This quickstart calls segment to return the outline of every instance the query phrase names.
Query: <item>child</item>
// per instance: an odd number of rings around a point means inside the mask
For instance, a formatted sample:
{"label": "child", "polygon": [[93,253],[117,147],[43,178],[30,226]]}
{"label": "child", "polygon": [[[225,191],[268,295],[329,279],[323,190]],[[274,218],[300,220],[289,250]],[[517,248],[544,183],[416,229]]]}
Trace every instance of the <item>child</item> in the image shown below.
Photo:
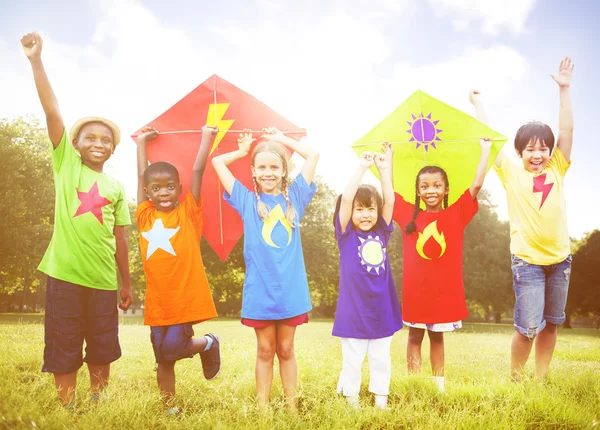
{"label": "child", "polygon": [[[565,321],[565,310],[571,267],[570,242],[567,228],[566,205],[564,190],[564,177],[571,164],[570,157],[573,140],[573,117],[570,90],[573,67],[570,57],[565,57],[560,63],[558,77],[550,75],[559,87],[560,104],[559,117],[559,132],[556,144],[558,150],[554,149],[554,136],[549,126],[539,122],[531,122],[521,126],[516,135],[514,144],[517,155],[522,159],[523,169],[510,161],[503,152],[498,155],[494,167],[507,193],[511,239],[513,285],[516,299],[514,315],[515,332],[511,347],[511,375],[514,380],[520,380],[535,338],[535,376],[541,378],[546,376],[556,343],[557,327]],[[478,118],[485,122],[485,111],[476,91],[471,99],[476,109]]]}
{"label": "child", "polygon": [[[416,192],[414,206],[401,199],[396,199],[395,210],[400,224],[405,226],[403,237],[403,259],[402,310],[404,322],[409,328],[407,351],[408,370],[412,373],[419,373],[421,369],[421,346],[426,329],[430,342],[430,356],[433,378],[440,391],[444,391],[444,353],[443,332],[460,328],[462,319],[468,316],[464,293],[462,269],[463,230],[478,211],[478,203],[476,197],[484,182],[491,145],[490,139],[480,139],[481,155],[473,183],[454,204],[448,207],[449,182],[445,170],[436,166],[426,166],[421,169],[416,178]],[[420,200],[425,204],[425,211],[420,210]]]}
{"label": "child", "polygon": [[[313,148],[286,136],[275,128],[268,128],[262,138],[266,140],[255,147],[251,160],[251,169],[255,190],[250,191],[234,178],[228,167],[233,162],[246,156],[253,141],[252,134],[247,130],[238,138],[239,149],[211,159],[217,174],[225,189],[224,198],[241,215],[244,226],[244,254],[246,266],[242,306],[242,324],[254,328],[257,339],[256,377],[258,405],[261,410],[268,405],[273,374],[274,354],[278,356],[283,389],[288,408],[296,409],[297,365],[294,353],[294,339],[296,327],[308,321],[307,312],[312,308],[310,299],[299,230],[299,223],[316,190],[313,178],[319,155]],[[290,184],[288,160],[285,147],[295,151],[306,160],[299,175]]]}
{"label": "child", "polygon": [[151,340],[157,364],[157,381],[168,414],[177,414],[180,410],[174,406],[175,386],[175,375],[174,368],[176,361],[199,354],[201,359],[204,375],[209,381],[218,375],[220,368],[220,349],[219,338],[212,333],[199,338],[194,338],[193,324],[211,319],[217,316],[212,296],[208,284],[200,251],[200,242],[203,224],[200,194],[202,179],[212,138],[219,130],[205,125],[202,129],[202,139],[192,172],[192,179],[189,191],[183,203],[177,203],[182,191],[178,170],[167,162],[157,162],[147,166],[146,143],[159,135],[158,131],[151,127],[144,128],[138,138],[138,205],[136,217],[140,230],[140,245],[147,285],[145,303],[144,324],[151,326]]}
{"label": "child", "polygon": [[[46,116],[48,132],[53,147],[52,156],[56,195],[53,237],[38,269],[48,275],[46,299],[44,364],[41,371],[53,373],[60,402],[70,408],[75,408],[76,371],[86,362],[89,370],[92,400],[96,400],[107,385],[110,371],[110,364],[121,356],[118,334],[117,291],[117,266],[123,283],[120,293],[120,309],[127,310],[132,302],[128,261],[128,248],[124,226],[130,224],[128,205],[123,186],[113,178],[103,174],[104,163],[110,158],[120,140],[120,131],[112,121],[98,117],[88,117],[78,120],[67,135],[58,104],[41,60],[42,38],[34,32],[22,36],[21,43],[31,65],[38,94]],[[84,339],[86,343],[86,357],[81,357]]]}
{"label": "child", "polygon": [[[393,230],[392,216],[395,198],[391,176],[391,169],[386,158],[391,161],[391,147],[385,145],[386,154],[374,154],[366,151],[361,154],[359,167],[338,199],[334,216],[334,225],[340,253],[340,283],[338,300],[332,335],[342,337],[342,368],[337,391],[343,394],[351,405],[358,407],[358,396],[360,391],[362,363],[367,352],[370,370],[370,380],[369,391],[375,394],[375,406],[386,410],[391,376],[390,346],[393,334],[402,328],[402,317],[386,250],[390,235]],[[383,201],[376,188],[370,185],[359,185],[364,173],[374,164],[378,167],[382,185]]]}

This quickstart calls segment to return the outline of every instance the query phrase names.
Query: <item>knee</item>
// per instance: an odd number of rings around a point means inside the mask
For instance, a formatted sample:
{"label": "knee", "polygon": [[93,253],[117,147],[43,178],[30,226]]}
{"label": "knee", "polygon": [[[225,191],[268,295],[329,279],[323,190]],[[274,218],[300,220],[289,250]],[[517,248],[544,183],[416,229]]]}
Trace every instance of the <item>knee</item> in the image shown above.
{"label": "knee", "polygon": [[270,343],[259,343],[258,345],[257,356],[259,360],[264,361],[272,361],[274,357],[276,350],[275,345]]}
{"label": "knee", "polygon": [[544,329],[545,332],[546,330],[548,334],[552,334],[556,333],[558,329],[558,325],[550,323],[547,323]]}
{"label": "knee", "polygon": [[443,345],[444,342],[443,333],[433,332],[429,331],[428,333],[431,344],[438,345]]}
{"label": "knee", "polygon": [[418,329],[416,330],[409,330],[408,338],[408,342],[411,344],[415,344],[420,345],[422,342],[424,335],[424,330],[420,330]]}
{"label": "knee", "polygon": [[281,360],[288,360],[293,358],[294,356],[294,347],[292,343],[285,343],[283,344],[278,344],[277,347],[277,355],[280,361]]}

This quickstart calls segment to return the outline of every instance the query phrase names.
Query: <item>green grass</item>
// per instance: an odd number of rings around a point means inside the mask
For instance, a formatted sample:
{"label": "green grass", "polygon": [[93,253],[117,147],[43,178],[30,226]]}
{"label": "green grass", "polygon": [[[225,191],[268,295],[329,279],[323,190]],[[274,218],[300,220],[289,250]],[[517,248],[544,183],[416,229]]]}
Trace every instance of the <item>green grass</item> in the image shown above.
{"label": "green grass", "polygon": [[[86,368],[81,368],[77,392],[78,404],[75,413],[69,413],[58,405],[52,376],[41,372],[43,349],[43,327],[40,315],[0,315],[0,428],[101,429],[125,428],[132,429],[228,429],[232,428],[249,429],[376,429],[423,428],[428,429],[477,428],[535,429],[582,428],[600,428],[600,331],[592,329],[561,330],[549,378],[543,382],[528,378],[522,383],[512,383],[508,376],[509,352],[512,327],[508,325],[468,324],[460,331],[446,335],[446,394],[438,393],[430,380],[427,339],[424,344],[424,373],[420,376],[408,376],[405,367],[406,329],[395,335],[392,345],[393,371],[388,412],[372,408],[373,398],[368,392],[368,366],[364,367],[361,400],[363,407],[356,412],[334,393],[341,366],[340,340],[331,336],[332,321],[315,320],[297,330],[296,353],[299,365],[300,392],[299,411],[296,415],[290,414],[283,405],[282,391],[276,365],[270,412],[262,414],[256,410],[254,377],[255,341],[253,330],[241,325],[238,320],[218,320],[195,326],[197,336],[206,332],[218,333],[222,343],[222,371],[215,381],[205,381],[198,358],[182,360],[176,367],[178,405],[183,412],[178,418],[164,415],[158,392],[148,328],[141,325],[141,316],[121,318],[120,335],[123,357],[113,364],[110,384],[99,404],[91,404],[88,399],[89,382]],[[531,359],[526,371],[531,376],[533,364]]]}

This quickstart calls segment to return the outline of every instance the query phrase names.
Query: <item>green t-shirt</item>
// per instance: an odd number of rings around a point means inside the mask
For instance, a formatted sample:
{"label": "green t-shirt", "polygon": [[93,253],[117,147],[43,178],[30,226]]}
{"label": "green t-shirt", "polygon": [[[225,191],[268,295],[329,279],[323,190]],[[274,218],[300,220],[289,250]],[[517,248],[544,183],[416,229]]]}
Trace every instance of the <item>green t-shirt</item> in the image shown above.
{"label": "green t-shirt", "polygon": [[116,241],[113,230],[115,226],[123,226],[131,223],[124,187],[116,179],[94,171],[83,164],[80,157],[68,139],[65,130],[59,146],[53,150],[52,156],[56,198],[53,237],[38,269],[51,277],[87,287],[104,290],[117,290]]}

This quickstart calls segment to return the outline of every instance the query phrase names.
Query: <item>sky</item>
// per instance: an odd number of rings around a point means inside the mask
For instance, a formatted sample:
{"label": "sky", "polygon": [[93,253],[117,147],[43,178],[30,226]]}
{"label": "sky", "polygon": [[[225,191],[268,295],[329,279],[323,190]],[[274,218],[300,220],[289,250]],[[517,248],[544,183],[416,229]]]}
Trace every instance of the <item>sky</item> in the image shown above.
{"label": "sky", "polygon": [[[349,146],[381,121],[418,88],[468,114],[474,114],[467,95],[472,87],[481,91],[492,127],[509,138],[505,148],[516,163],[512,142],[519,126],[532,119],[545,122],[558,132],[558,87],[549,75],[557,73],[559,61],[568,54],[575,64],[572,88],[575,124],[572,164],[565,181],[570,235],[577,238],[600,227],[600,181],[594,177],[600,158],[600,148],[594,131],[600,88],[597,84],[599,27],[600,3],[584,0],[563,1],[559,0],[343,0],[221,0],[217,2],[172,0],[62,0],[54,2],[27,0],[5,0],[0,3],[0,119],[32,114],[44,123],[29,64],[18,42],[24,33],[39,31],[44,41],[42,57],[68,128],[80,116],[103,115],[118,123],[124,139],[104,170],[124,183],[131,198],[135,196],[136,184],[135,143],[126,137],[167,109],[214,73],[251,94],[294,123],[307,129],[306,141],[322,152],[317,171],[334,190],[341,191],[358,159]],[[508,219],[505,193],[494,171],[489,172],[485,183],[501,219]]]}

